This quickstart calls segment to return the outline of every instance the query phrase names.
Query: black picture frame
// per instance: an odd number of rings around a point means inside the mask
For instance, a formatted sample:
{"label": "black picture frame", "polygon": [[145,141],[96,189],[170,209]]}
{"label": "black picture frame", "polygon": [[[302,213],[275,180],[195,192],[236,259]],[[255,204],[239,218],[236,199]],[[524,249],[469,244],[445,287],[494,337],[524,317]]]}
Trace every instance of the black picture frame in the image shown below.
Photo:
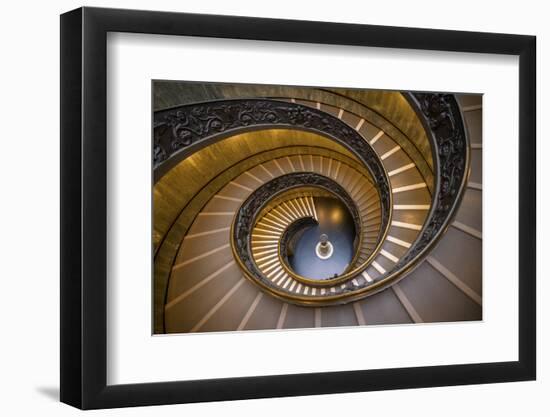
{"label": "black picture frame", "polygon": [[[61,362],[61,401],[79,408],[89,409],[320,394],[532,380],[536,378],[536,81],[536,38],[532,36],[288,20],[96,8],[85,7],[61,15]],[[121,32],[329,44],[515,55],[519,56],[519,294],[519,361],[505,362],[265,376],[107,386],[107,307],[107,182],[106,41],[108,32]]]}

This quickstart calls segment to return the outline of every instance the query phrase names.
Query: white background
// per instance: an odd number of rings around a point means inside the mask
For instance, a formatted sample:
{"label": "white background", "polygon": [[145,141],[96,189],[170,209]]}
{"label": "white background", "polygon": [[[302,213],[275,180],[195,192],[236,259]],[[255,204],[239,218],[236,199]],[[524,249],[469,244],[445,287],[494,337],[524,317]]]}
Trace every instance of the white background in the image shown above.
{"label": "white background", "polygon": [[[59,89],[58,14],[81,4],[70,1],[59,1],[55,4],[11,2],[3,6],[1,20],[2,82],[1,109],[3,152],[0,166],[3,196],[0,216],[2,236],[2,286],[0,308],[3,334],[0,359],[2,400],[0,407],[5,415],[21,415],[40,412],[49,415],[73,415],[77,411],[56,402],[58,390],[58,348],[59,196],[58,93]],[[230,2],[204,0],[191,4],[174,1],[88,1],[88,5],[274,17],[394,25],[536,34],[538,38],[539,199],[539,257],[542,262],[550,246],[548,239],[549,222],[540,214],[550,210],[549,192],[543,193],[543,186],[550,178],[550,168],[541,164],[549,146],[541,142],[547,131],[540,122],[548,103],[541,98],[550,94],[549,86],[540,77],[544,70],[548,71],[550,29],[545,21],[548,11],[542,9],[544,3],[535,1],[482,3],[474,1],[462,1],[455,6],[441,7],[441,1],[412,2],[400,1],[372,3],[341,0],[335,3],[283,1],[267,2],[234,0]],[[415,415],[549,415],[547,394],[550,389],[550,368],[547,356],[550,335],[546,321],[550,318],[550,308],[541,302],[550,296],[550,284],[544,279],[550,268],[539,266],[539,376],[537,382],[382,392],[162,407],[96,412],[101,415],[250,415],[273,415],[306,413],[325,415],[347,412]]]}
{"label": "white background", "polygon": [[[108,237],[108,384],[117,384],[264,375],[507,361],[517,361],[518,219],[518,199],[518,58],[513,56],[416,51],[234,40],[216,40],[130,34],[113,34],[108,36],[108,131]],[[483,211],[483,322],[442,323],[407,326],[372,326],[348,328],[176,335],[151,337],[150,220],[150,177],[150,111],[151,79],[179,79],[204,81],[259,82],[272,84],[407,89],[425,91],[483,92]],[[219,61],[235,63],[220,71]],[[326,360],[327,351],[343,353]]]}

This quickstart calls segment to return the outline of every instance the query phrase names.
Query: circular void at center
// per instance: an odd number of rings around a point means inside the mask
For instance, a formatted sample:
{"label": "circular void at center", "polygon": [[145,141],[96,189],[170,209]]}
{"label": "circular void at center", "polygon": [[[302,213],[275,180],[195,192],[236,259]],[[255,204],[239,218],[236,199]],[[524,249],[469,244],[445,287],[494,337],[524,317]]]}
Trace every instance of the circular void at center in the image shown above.
{"label": "circular void at center", "polygon": [[307,278],[321,280],[329,279],[342,274],[347,268],[353,258],[356,233],[353,219],[346,206],[339,199],[327,197],[316,197],[314,200],[319,224],[311,225],[304,230],[295,242],[292,253],[288,258],[289,265],[294,272]]}
{"label": "circular void at center", "polygon": [[328,239],[328,236],[325,234],[321,234],[320,239],[315,248],[316,254],[319,258],[325,260],[330,258],[334,252],[334,248],[332,244]]}

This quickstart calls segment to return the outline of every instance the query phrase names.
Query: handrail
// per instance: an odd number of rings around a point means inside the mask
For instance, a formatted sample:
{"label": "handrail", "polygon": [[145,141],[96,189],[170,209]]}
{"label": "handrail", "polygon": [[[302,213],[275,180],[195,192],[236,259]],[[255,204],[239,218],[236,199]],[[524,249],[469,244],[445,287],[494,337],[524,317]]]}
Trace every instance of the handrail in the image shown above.
{"label": "handrail", "polygon": [[382,222],[386,229],[390,221],[392,200],[389,177],[376,153],[372,147],[358,132],[336,117],[316,109],[295,103],[266,99],[234,99],[191,104],[157,112],[154,115],[153,134],[153,164],[155,181],[177,163],[197,150],[213,142],[243,131],[271,128],[294,128],[313,132],[331,139],[347,148],[366,166],[377,185],[381,201]]}
{"label": "handrail", "polygon": [[[454,97],[450,94],[414,93],[408,98],[417,110],[418,114],[425,126],[432,146],[436,171],[436,180],[431,208],[421,231],[407,252],[396,264],[393,268],[370,283],[355,288],[347,284],[362,273],[366,266],[338,278],[344,278],[342,286],[335,294],[312,296],[296,295],[265,285],[266,289],[276,296],[290,302],[306,305],[326,305],[350,302],[378,292],[397,282],[418,265],[446,231],[456,212],[467,183],[470,156],[469,141],[464,125],[460,109]],[[236,228],[232,227],[232,236]],[[239,245],[245,241],[239,241]]]}
{"label": "handrail", "polygon": [[[259,215],[269,202],[290,190],[304,186],[321,188],[338,197],[347,207],[353,219],[356,230],[360,233],[361,229],[361,221],[360,216],[353,200],[341,186],[333,180],[320,174],[308,172],[300,172],[287,174],[277,177],[260,186],[252,193],[248,197],[237,211],[234,217],[231,228],[230,241],[233,253],[244,272],[253,280],[268,287],[272,287],[272,283],[264,275],[255,263],[251,249],[252,243],[252,230],[259,219]],[[298,280],[321,286],[327,285],[327,280],[313,280],[293,274]],[[280,245],[278,245],[279,259],[281,261]]]}
{"label": "handrail", "polygon": [[[156,113],[155,118],[154,140],[155,176],[160,176],[173,164],[213,141],[247,130],[270,128],[292,128],[312,131],[334,140],[349,149],[369,170],[377,187],[381,204],[383,235],[375,251],[379,250],[389,229],[393,202],[388,176],[380,160],[370,145],[352,128],[335,117],[321,111],[300,104],[260,99],[228,100],[184,106]],[[335,292],[318,296],[289,294],[269,287],[269,283],[264,287],[274,295],[287,301],[305,305],[325,305],[349,302],[375,293],[397,282],[418,265],[446,231],[456,212],[466,186],[470,159],[469,141],[460,109],[453,95],[436,93],[405,93],[408,99],[424,126],[431,144],[435,171],[435,184],[430,211],[418,236],[404,256],[400,258],[393,268],[369,283],[354,287],[349,284],[365,270],[372,258],[358,268],[339,277],[330,284],[342,283]],[[234,255],[247,276],[253,272],[251,253],[241,259],[237,249],[246,242],[241,234],[232,246]],[[236,230],[245,231],[241,226],[255,216],[249,211],[241,212],[246,202],[237,213],[231,229],[232,241]],[[273,195],[274,190],[264,184],[263,188]],[[258,281],[263,285],[261,275]]]}
{"label": "handrail", "polygon": [[452,94],[430,93],[409,93],[409,100],[419,115],[426,129],[432,145],[432,155],[434,159],[435,175],[435,192],[429,214],[421,232],[405,256],[400,259],[399,267],[409,262],[419,254],[432,246],[441,236],[454,216],[467,184],[469,172],[467,168],[470,162],[470,152],[469,139],[464,125],[463,116],[457,101]]}
{"label": "handrail", "polygon": [[293,246],[294,240],[299,232],[304,230],[306,228],[317,225],[317,221],[312,217],[303,217],[293,221],[285,230],[280,237],[280,241],[278,251],[279,260],[286,268],[290,269],[288,257],[289,248]]}

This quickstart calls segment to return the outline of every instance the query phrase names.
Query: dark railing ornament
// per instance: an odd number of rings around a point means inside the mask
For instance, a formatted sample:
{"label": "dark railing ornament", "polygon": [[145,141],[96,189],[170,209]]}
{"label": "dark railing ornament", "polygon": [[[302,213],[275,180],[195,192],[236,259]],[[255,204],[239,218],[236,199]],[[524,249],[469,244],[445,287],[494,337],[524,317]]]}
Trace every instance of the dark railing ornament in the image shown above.
{"label": "dark railing ornament", "polygon": [[173,165],[201,147],[221,138],[243,131],[272,128],[282,128],[301,129],[325,136],[341,144],[353,153],[366,166],[377,185],[381,202],[382,223],[384,227],[389,223],[391,197],[389,180],[382,164],[375,151],[357,131],[336,117],[316,109],[295,103],[265,99],[236,99],[194,104],[156,112],[154,116],[153,149],[153,165],[157,179]]}
{"label": "dark railing ornament", "polygon": [[[380,291],[392,285],[404,276],[404,272],[409,271],[422,260],[437,242],[450,223],[456,212],[466,185],[469,162],[469,145],[460,110],[454,96],[447,94],[416,93],[411,96],[411,100],[426,128],[432,147],[436,171],[436,182],[430,211],[421,232],[407,253],[395,264],[393,268],[374,280],[372,285],[354,289],[351,285],[346,285],[344,289],[338,289],[334,297],[318,297],[318,302],[311,296],[305,305],[322,305],[352,301]],[[244,212],[244,219],[254,219],[253,215]],[[354,276],[350,276],[348,282],[359,276],[360,272]],[[301,303],[294,298],[294,302]]]}
{"label": "dark railing ornament", "polygon": [[361,219],[357,207],[344,188],[330,178],[315,173],[307,172],[305,173],[291,173],[277,177],[259,187],[246,199],[237,212],[232,227],[233,250],[239,261],[253,278],[268,286],[272,286],[271,281],[266,278],[254,262],[251,250],[251,232],[260,213],[267,203],[282,193],[298,187],[318,187],[330,192],[340,199],[347,207],[353,220],[357,232],[361,231]]}
{"label": "dark railing ornament", "polygon": [[[361,160],[369,170],[379,191],[382,213],[382,230],[386,230],[389,221],[391,196],[389,182],[381,162],[372,148],[356,131],[340,120],[324,112],[297,104],[270,100],[229,100],[220,102],[199,104],[155,113],[154,144],[154,167],[160,171],[167,162],[176,161],[218,138],[248,129],[277,128],[297,128],[314,132],[328,137],[345,146]],[[435,182],[431,208],[421,232],[408,251],[393,267],[369,285],[356,288],[347,284],[360,275],[362,270],[348,275],[342,288],[338,287],[334,296],[316,298],[308,296],[305,305],[343,303],[365,297],[394,284],[422,260],[437,242],[450,223],[456,212],[466,185],[470,154],[468,140],[459,107],[453,95],[436,93],[411,93],[406,95],[423,123],[432,147],[432,154],[434,158]],[[348,194],[329,178],[312,173],[294,173],[279,177],[263,185],[250,195],[238,211],[232,230],[233,250],[243,269],[268,288],[272,286],[271,282],[259,271],[253,260],[250,248],[250,232],[256,218],[264,204],[278,194],[294,187],[306,185],[321,186],[341,196]],[[355,206],[352,201],[348,207],[353,216]]]}
{"label": "dark railing ornament", "polygon": [[291,269],[291,266],[289,262],[288,257],[289,252],[294,250],[294,246],[304,231],[313,226],[317,225],[318,222],[312,217],[304,217],[296,220],[289,225],[283,233],[280,238],[279,243],[279,252],[280,252],[282,261],[284,262],[287,268]]}
{"label": "dark railing ornament", "polygon": [[467,176],[469,160],[469,146],[460,110],[454,96],[450,94],[430,93],[413,93],[413,101],[418,105],[419,115],[423,120],[432,142],[432,153],[435,159],[434,163],[436,184],[432,203],[432,207],[421,233],[406,255],[400,259],[394,269],[400,269],[437,240],[455,213],[465,187]]}

